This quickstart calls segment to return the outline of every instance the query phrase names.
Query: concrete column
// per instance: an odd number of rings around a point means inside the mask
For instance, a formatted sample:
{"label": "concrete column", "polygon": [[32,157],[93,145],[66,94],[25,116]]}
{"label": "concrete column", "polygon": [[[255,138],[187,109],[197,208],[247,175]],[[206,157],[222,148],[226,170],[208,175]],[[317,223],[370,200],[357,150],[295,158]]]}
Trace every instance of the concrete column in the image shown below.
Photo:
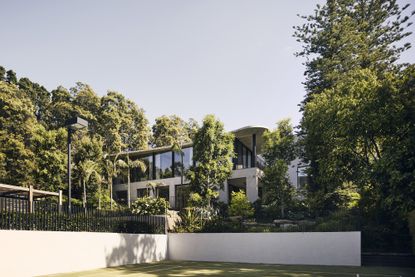
{"label": "concrete column", "polygon": [[255,173],[255,175],[246,177],[246,192],[248,199],[251,203],[255,202],[258,198],[258,177]]}
{"label": "concrete column", "polygon": [[175,184],[169,184],[169,203],[171,207],[175,208]]}
{"label": "concrete column", "polygon": [[62,210],[63,197],[62,194],[62,190],[59,190],[58,205],[58,210],[60,214]]}

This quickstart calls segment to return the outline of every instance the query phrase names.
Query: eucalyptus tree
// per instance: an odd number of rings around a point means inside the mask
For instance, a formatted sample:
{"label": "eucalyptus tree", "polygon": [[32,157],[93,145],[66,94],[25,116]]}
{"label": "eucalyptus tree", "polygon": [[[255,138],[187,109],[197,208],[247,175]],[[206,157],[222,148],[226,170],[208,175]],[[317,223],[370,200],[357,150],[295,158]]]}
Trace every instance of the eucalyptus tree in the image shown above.
{"label": "eucalyptus tree", "polygon": [[156,123],[152,127],[152,145],[156,147],[169,146],[175,144],[179,145],[187,142],[191,142],[191,137],[190,139],[189,132],[193,129],[193,125],[188,126],[186,122],[179,117],[175,115],[169,116],[164,115],[155,119]]}
{"label": "eucalyptus tree", "polygon": [[291,161],[295,160],[296,154],[296,141],[292,126],[289,119],[285,119],[277,122],[277,128],[271,131],[266,131],[263,136],[263,155],[265,159],[264,175],[260,178],[263,184],[264,194],[263,200],[264,204],[279,208],[281,212],[281,217],[285,217],[285,208],[292,202],[293,192],[293,188],[288,179],[288,167]]}
{"label": "eucalyptus tree", "polygon": [[217,195],[218,190],[223,188],[223,184],[230,176],[232,169],[232,157],[234,157],[234,145],[233,147],[234,138],[233,134],[225,131],[223,123],[216,119],[214,115],[207,115],[204,119],[201,127],[195,134],[193,149],[193,158],[195,162],[195,166],[192,166],[187,175],[191,185],[192,190],[204,197],[208,197],[213,192]]}

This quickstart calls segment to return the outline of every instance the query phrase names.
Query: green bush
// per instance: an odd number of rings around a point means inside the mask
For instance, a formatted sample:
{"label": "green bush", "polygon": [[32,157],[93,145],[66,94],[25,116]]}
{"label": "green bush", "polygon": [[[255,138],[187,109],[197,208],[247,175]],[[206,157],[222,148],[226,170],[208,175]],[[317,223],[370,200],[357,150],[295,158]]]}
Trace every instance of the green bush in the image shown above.
{"label": "green bush", "polygon": [[412,250],[415,255],[415,210],[409,213],[409,215],[408,220],[410,233],[412,237]]}
{"label": "green bush", "polygon": [[232,216],[240,216],[243,218],[248,218],[253,216],[254,214],[254,209],[252,205],[243,191],[238,191],[240,192],[232,192],[232,196],[231,203],[229,209],[229,215]]}
{"label": "green bush", "polygon": [[147,197],[139,198],[135,201],[132,204],[132,213],[140,215],[161,215],[166,214],[166,212],[169,207],[169,203],[163,198],[157,198],[151,197]]}

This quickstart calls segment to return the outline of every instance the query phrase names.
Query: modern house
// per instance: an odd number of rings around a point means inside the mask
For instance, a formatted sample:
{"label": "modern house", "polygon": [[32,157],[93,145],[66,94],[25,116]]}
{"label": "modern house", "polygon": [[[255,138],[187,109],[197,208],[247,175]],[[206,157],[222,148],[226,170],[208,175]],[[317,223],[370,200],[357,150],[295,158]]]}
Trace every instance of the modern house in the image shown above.
{"label": "modern house", "polygon": [[[186,172],[193,164],[193,150],[192,143],[188,143],[182,146],[183,158],[183,166],[181,163],[181,154],[173,151],[171,146],[162,147],[136,151],[132,151],[121,153],[120,156],[124,156],[129,155],[129,159],[140,159],[146,163],[147,168],[144,173],[138,169],[132,169],[130,178],[131,194],[131,200],[148,195],[162,197],[168,200],[172,208],[178,209],[182,208],[185,203],[187,195],[188,180],[185,179]],[[245,191],[250,202],[256,201],[262,194],[262,186],[260,182],[264,161],[260,154],[262,149],[263,139],[263,135],[267,128],[259,126],[247,126],[231,132],[235,135],[234,148],[236,156],[233,160],[233,169],[230,177],[220,191],[219,200],[225,203],[230,203],[231,192],[241,190]],[[127,178],[125,176],[114,179],[114,197],[117,201],[126,203],[128,198],[127,195]],[[291,183],[297,188],[301,181],[301,177],[298,173],[298,159],[291,164],[289,172]],[[184,174],[181,173],[183,167]]]}

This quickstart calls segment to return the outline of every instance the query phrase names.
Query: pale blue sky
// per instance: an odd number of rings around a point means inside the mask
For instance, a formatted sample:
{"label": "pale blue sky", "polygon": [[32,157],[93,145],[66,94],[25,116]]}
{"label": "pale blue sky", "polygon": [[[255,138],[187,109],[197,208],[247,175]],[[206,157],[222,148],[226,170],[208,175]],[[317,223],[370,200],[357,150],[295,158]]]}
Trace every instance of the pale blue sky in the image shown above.
{"label": "pale blue sky", "polygon": [[[79,81],[90,84],[99,95],[103,95],[108,89],[119,91],[134,101],[145,110],[151,124],[155,117],[165,114],[176,114],[185,119],[192,117],[200,121],[204,115],[212,113],[218,116],[229,130],[248,125],[262,125],[273,127],[277,120],[288,117],[297,125],[301,116],[297,106],[304,97],[302,60],[292,54],[301,47],[292,36],[292,26],[302,22],[295,14],[310,14],[318,1],[306,0],[287,1],[267,0],[211,0],[199,1],[195,0],[97,1],[0,1],[0,15],[1,21],[0,64],[17,72],[19,77],[26,76],[51,90],[60,85],[69,88]],[[408,62],[415,63],[415,50],[411,49],[402,58]]]}

